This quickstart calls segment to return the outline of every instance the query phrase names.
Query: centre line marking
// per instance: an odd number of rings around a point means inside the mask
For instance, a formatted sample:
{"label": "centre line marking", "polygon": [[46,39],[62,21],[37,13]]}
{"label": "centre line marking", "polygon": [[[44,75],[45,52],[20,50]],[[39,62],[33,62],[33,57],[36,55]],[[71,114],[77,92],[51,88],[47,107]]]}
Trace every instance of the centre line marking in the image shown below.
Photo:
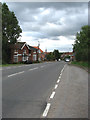
{"label": "centre line marking", "polygon": [[53,91],[50,97],[50,99],[54,99],[53,98],[55,94],[55,91]]}
{"label": "centre line marking", "polygon": [[41,66],[42,69],[44,66]]}
{"label": "centre line marking", "polygon": [[7,76],[10,77],[14,76],[18,74],[24,73],[26,71],[22,71],[22,72],[15,73],[10,75]]}
{"label": "centre line marking", "polygon": [[39,68],[37,66],[36,68],[30,69],[28,70],[31,71]]}
{"label": "centre line marking", "polygon": [[52,104],[48,103],[44,111],[42,116],[45,117],[46,117],[50,108],[51,105]]}
{"label": "centre line marking", "polygon": [[57,89],[58,85],[59,84],[56,84],[54,89]]}

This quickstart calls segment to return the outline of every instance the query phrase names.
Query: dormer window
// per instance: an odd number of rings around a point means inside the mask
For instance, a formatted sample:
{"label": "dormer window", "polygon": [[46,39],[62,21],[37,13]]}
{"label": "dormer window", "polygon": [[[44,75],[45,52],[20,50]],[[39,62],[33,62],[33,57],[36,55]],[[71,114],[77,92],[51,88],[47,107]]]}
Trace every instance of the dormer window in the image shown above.
{"label": "dormer window", "polygon": [[26,50],[24,48],[23,53],[26,53]]}
{"label": "dormer window", "polygon": [[33,51],[33,53],[36,53],[36,51]]}
{"label": "dormer window", "polygon": [[18,53],[18,50],[16,49],[15,48],[14,53]]}

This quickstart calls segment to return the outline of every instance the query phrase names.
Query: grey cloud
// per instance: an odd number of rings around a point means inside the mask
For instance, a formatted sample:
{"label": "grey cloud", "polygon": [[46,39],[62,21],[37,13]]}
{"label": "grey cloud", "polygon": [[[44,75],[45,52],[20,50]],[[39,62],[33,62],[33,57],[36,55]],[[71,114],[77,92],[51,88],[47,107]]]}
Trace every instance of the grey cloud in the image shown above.
{"label": "grey cloud", "polygon": [[[14,11],[17,17],[20,22],[21,28],[22,26],[23,31],[30,32],[34,32],[34,34],[30,34],[30,36],[33,36],[37,38],[50,38],[50,36],[52,40],[56,40],[54,38],[58,39],[58,36],[67,36],[74,35],[80,30],[81,26],[88,24],[88,22],[87,24],[88,15],[89,14],[85,13],[86,8],[87,10],[88,4],[89,3],[78,3],[80,2],[74,3],[71,2],[67,3],[60,3],[56,2],[52,3],[46,2],[48,3],[37,2],[39,3],[23,2],[17,3],[8,3],[9,8],[13,11]],[[50,13],[45,15],[41,15],[41,12],[39,8],[49,9],[50,11]],[[47,25],[47,23],[51,23],[56,25],[58,27],[51,27]],[[64,19],[64,21],[60,21],[63,17]],[[37,36],[36,32],[40,33]],[[36,20],[34,16],[37,16],[37,18]]]}

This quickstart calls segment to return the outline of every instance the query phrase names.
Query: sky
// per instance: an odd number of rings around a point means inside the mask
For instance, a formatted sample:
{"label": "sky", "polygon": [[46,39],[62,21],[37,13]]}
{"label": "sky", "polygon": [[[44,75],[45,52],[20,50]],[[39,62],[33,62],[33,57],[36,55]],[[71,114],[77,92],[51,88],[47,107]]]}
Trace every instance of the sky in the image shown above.
{"label": "sky", "polygon": [[52,52],[54,49],[58,49],[61,52],[67,52],[72,51],[72,44],[74,44],[76,33],[80,31],[82,26],[87,25],[88,23],[88,3],[82,2],[42,2],[6,2],[10,10],[14,12],[19,22],[19,24],[22,30],[22,34],[21,32],[22,37],[18,39],[25,42],[32,46],[37,46],[39,40],[40,46],[40,47],[44,52],[46,48],[48,52]]}

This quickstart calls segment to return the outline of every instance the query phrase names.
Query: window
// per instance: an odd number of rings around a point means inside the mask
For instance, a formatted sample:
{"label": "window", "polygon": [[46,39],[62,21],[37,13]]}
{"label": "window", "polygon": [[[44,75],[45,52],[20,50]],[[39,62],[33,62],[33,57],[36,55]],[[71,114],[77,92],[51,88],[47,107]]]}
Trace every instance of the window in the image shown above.
{"label": "window", "polygon": [[33,55],[33,61],[36,61],[36,55]]}
{"label": "window", "polygon": [[14,53],[18,53],[18,50],[16,49],[15,48]]}
{"label": "window", "polygon": [[14,55],[14,62],[18,62],[18,56],[16,55]]}
{"label": "window", "polygon": [[23,56],[22,59],[22,61],[28,61],[28,56]]}
{"label": "window", "polygon": [[38,49],[38,53],[41,53],[40,49],[39,51]]}
{"label": "window", "polygon": [[24,48],[23,53],[26,53],[26,50]]}
{"label": "window", "polygon": [[29,50],[29,54],[31,54],[31,50]]}
{"label": "window", "polygon": [[36,53],[36,51],[33,51],[33,53]]}

